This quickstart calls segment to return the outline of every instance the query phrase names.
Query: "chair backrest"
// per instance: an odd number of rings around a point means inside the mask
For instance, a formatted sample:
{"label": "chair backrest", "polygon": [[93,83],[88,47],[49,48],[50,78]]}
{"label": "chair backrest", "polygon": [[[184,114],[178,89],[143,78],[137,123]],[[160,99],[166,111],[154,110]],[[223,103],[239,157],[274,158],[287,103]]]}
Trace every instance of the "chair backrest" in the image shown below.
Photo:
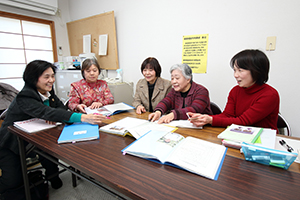
{"label": "chair backrest", "polygon": [[70,98],[68,98],[64,103],[64,104],[67,108],[69,103]]}
{"label": "chair backrest", "polygon": [[279,131],[279,134],[288,135],[286,136],[291,136],[291,129],[288,123],[283,116],[279,113],[278,116],[277,127]]}
{"label": "chair backrest", "polygon": [[8,108],[6,109],[2,112],[0,116],[0,120],[4,120],[5,117],[7,112]]}
{"label": "chair backrest", "polygon": [[222,113],[221,109],[220,108],[216,103],[212,102],[210,102],[211,109],[213,114],[214,115]]}
{"label": "chair backrest", "polygon": [[9,106],[19,91],[12,86],[8,84],[1,82],[0,83],[0,111],[1,117],[0,115],[0,120],[4,120],[7,110]]}

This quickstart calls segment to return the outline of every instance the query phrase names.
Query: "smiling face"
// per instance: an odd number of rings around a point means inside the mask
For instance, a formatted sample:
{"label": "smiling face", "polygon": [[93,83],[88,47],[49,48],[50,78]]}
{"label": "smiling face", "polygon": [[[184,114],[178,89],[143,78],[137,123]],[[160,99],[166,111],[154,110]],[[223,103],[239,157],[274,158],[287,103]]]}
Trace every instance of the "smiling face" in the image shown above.
{"label": "smiling face", "polygon": [[44,71],[42,75],[38,78],[38,83],[37,81],[36,87],[39,92],[44,95],[52,90],[52,87],[55,81],[55,75],[53,70],[50,66],[48,69]]}
{"label": "smiling face", "polygon": [[188,91],[191,85],[190,80],[191,79],[186,79],[183,75],[181,71],[177,69],[176,69],[172,71],[171,76],[171,82],[173,87],[175,91],[184,92]]}
{"label": "smiling face", "polygon": [[148,83],[153,84],[156,80],[157,79],[155,70],[148,64],[147,64],[145,68],[143,70],[143,74],[147,82],[150,82]]}
{"label": "smiling face", "polygon": [[84,69],[84,74],[85,80],[89,83],[95,83],[97,80],[99,75],[99,71],[97,67],[95,65],[91,65],[90,67],[85,70]]}
{"label": "smiling face", "polygon": [[238,67],[237,64],[234,64],[234,76],[236,79],[239,86],[242,87],[247,88],[253,85],[255,82],[252,77],[251,72],[250,70],[243,69]]}

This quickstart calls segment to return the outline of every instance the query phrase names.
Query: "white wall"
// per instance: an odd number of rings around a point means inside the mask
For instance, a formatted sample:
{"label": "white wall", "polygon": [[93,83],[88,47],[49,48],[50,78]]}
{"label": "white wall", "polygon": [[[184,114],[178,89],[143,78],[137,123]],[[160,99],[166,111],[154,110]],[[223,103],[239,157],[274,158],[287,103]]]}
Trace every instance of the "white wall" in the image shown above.
{"label": "white wall", "polygon": [[[171,1],[163,0],[142,1],[138,0],[58,0],[62,18],[48,17],[56,22],[57,45],[63,45],[64,55],[69,55],[69,48],[67,44],[66,22],[72,21],[114,10],[115,14],[120,68],[124,71],[123,80],[136,82],[143,77],[140,71],[140,65],[145,58],[152,56],[158,59],[163,69],[162,77],[169,79],[170,75],[168,71],[171,65],[181,62],[182,48],[182,35],[209,34],[207,72],[206,74],[194,74],[194,81],[204,85],[210,90],[210,99],[224,108],[228,93],[236,83],[229,62],[233,55],[242,50],[250,48],[259,49],[265,52],[269,58],[271,63],[270,79],[268,83],[277,89],[281,97],[280,111],[289,122],[292,129],[292,135],[300,138],[300,129],[298,125],[297,113],[300,109],[299,99],[300,95],[299,87],[300,82],[298,78],[300,61],[298,57],[300,41],[297,37],[300,32],[300,1],[296,0],[283,1],[275,0],[254,0],[250,1],[236,0],[213,0],[209,1],[199,0],[175,0]],[[277,36],[276,51],[265,51],[267,36]],[[108,72],[109,77],[114,77],[116,72]],[[61,20],[62,24],[57,23]]]}
{"label": "white wall", "polygon": [[[213,0],[209,1],[199,0],[175,0],[171,1],[163,0],[140,1],[136,0],[92,0],[88,1],[80,0],[72,0],[69,9],[71,21],[113,10],[115,12],[119,58],[120,67],[124,72],[124,80],[136,82],[143,76],[140,72],[140,65],[147,56],[155,56],[159,61],[163,68],[162,78],[171,78],[168,71],[171,65],[181,62],[182,48],[182,35],[209,34],[207,74],[194,74],[194,80],[210,89],[210,99],[224,108],[229,90],[236,84],[232,70],[229,66],[229,62],[232,56],[243,49],[252,48],[263,50],[269,58],[271,63],[270,79],[268,83],[277,89],[281,97],[280,111],[289,122],[292,128],[293,136],[300,136],[297,114],[300,110],[300,92],[298,88],[300,84],[298,77],[300,70],[299,48],[300,44],[298,37],[300,30],[300,1],[296,0],[283,1],[275,0],[254,0],[250,1],[232,0]],[[276,51],[265,51],[267,36],[277,36]]]}

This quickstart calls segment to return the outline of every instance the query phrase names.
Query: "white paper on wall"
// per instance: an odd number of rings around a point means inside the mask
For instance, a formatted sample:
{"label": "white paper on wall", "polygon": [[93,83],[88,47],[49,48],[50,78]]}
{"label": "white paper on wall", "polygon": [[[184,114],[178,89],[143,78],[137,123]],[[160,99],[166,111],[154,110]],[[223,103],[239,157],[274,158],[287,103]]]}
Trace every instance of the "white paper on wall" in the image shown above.
{"label": "white paper on wall", "polygon": [[107,46],[108,38],[108,34],[102,34],[104,35],[99,35],[99,55],[107,55]]}
{"label": "white paper on wall", "polygon": [[91,53],[91,34],[87,35],[83,35],[83,53]]}

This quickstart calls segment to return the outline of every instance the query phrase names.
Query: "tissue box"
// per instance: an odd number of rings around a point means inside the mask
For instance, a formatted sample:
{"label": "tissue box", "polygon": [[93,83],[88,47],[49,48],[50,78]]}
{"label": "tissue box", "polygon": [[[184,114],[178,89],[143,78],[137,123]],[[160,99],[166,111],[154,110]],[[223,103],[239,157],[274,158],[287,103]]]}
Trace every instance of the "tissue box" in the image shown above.
{"label": "tissue box", "polygon": [[242,150],[246,160],[249,161],[256,162],[262,164],[269,165],[286,169],[288,169],[290,165],[294,162],[298,155],[297,153],[293,153],[286,151],[284,151],[273,149],[263,147],[245,143],[243,141],[242,146]]}

